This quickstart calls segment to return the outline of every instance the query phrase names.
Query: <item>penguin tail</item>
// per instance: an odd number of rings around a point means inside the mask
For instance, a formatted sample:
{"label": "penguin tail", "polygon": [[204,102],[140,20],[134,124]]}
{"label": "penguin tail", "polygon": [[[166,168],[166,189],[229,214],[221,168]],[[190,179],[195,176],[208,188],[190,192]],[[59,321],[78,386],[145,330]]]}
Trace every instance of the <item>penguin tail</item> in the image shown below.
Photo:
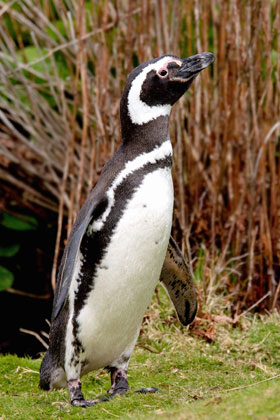
{"label": "penguin tail", "polygon": [[45,354],[41,364],[40,371],[40,375],[39,388],[40,388],[46,391],[50,390],[51,386],[51,375],[52,367],[51,356],[48,350]]}

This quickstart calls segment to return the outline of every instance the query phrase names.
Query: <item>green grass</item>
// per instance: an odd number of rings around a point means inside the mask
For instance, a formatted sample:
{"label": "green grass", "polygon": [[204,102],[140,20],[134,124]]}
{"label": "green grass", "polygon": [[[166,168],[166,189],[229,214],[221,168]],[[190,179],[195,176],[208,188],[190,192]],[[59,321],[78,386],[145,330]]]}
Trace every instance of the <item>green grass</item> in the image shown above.
{"label": "green grass", "polygon": [[[161,306],[155,300],[149,311],[137,346],[131,360],[129,372],[129,380],[131,391],[126,395],[87,409],[72,407],[69,402],[67,390],[44,392],[38,389],[40,360],[33,360],[10,355],[0,357],[0,420],[59,419],[153,419],[164,420],[169,419],[214,420],[248,419],[261,420],[280,419],[280,318],[278,314],[243,319],[235,329],[223,318],[211,325],[216,329],[215,341],[208,343],[192,336],[188,330],[180,327],[178,321],[172,322],[174,312],[161,292]],[[103,394],[110,386],[109,374],[103,370],[86,375],[82,381],[85,398],[91,398]],[[160,393],[148,395],[134,394],[133,390],[146,386],[155,386],[161,389]]]}

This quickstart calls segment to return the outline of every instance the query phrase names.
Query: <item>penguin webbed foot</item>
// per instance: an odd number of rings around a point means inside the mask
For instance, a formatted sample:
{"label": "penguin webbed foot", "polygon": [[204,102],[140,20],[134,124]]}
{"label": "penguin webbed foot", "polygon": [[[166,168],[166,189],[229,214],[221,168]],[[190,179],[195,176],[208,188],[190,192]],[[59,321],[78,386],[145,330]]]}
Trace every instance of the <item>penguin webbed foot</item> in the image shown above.
{"label": "penguin webbed foot", "polygon": [[107,368],[110,370],[111,374],[111,386],[107,393],[110,397],[111,398],[116,395],[124,395],[129,389],[129,387],[127,379],[127,373],[124,369],[112,367]]}
{"label": "penguin webbed foot", "polygon": [[137,390],[136,390],[133,392],[145,394],[151,393],[155,393],[160,391],[160,389],[155,387],[150,387],[146,388],[141,388]]}
{"label": "penguin webbed foot", "polygon": [[85,400],[82,393],[81,388],[81,382],[78,378],[73,380],[69,380],[68,383],[68,388],[72,407],[73,406],[84,407],[84,408],[92,406],[96,404],[100,400]]}
{"label": "penguin webbed foot", "polygon": [[[111,387],[107,392],[107,396],[100,397],[93,400],[85,400],[82,393],[81,388],[81,383],[80,379],[70,380],[68,382],[68,386],[70,398],[72,406],[82,407],[84,408],[92,406],[100,402],[106,402],[110,400],[117,395],[124,395],[129,389],[127,377],[127,373],[124,369],[111,367],[109,369],[111,373]],[[146,388],[141,388],[133,392],[145,394],[158,392],[159,389],[155,387],[150,387]]]}
{"label": "penguin webbed foot", "polygon": [[71,401],[71,405],[74,406],[86,408],[92,406],[97,403],[93,400],[76,399],[72,400]]}
{"label": "penguin webbed foot", "polygon": [[[119,368],[111,367],[107,368],[110,370],[111,374],[111,382],[112,384],[110,388],[107,393],[110,397],[111,398],[116,395],[124,395],[129,389],[129,387],[127,379],[127,374],[126,370]],[[158,388],[154,387],[148,387],[146,388],[141,388],[134,391],[134,392],[143,394],[154,393],[160,391]]]}

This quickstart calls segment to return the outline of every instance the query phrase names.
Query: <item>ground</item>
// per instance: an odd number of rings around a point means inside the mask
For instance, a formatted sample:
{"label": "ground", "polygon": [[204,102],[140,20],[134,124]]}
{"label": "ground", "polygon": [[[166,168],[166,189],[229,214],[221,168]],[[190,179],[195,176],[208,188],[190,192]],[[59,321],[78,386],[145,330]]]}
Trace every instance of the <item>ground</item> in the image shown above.
{"label": "ground", "polygon": [[[111,401],[86,409],[71,407],[66,390],[47,392],[38,389],[40,359],[35,360],[8,355],[0,357],[0,420],[59,419],[104,419],[163,420],[170,419],[185,420],[232,420],[271,420],[280,419],[280,317],[277,312],[265,315],[247,314],[239,319],[238,323],[233,324],[227,316],[220,314],[199,321],[199,325],[191,330],[181,327],[178,321],[174,319],[174,311],[161,290],[159,303],[155,298],[144,320],[144,326],[130,364],[129,379],[131,390],[126,396],[117,397]],[[93,398],[104,393],[110,386],[109,375],[106,371],[91,372],[82,379],[83,389],[86,398]],[[146,395],[132,393],[136,388],[154,386],[160,388],[160,393]]]}

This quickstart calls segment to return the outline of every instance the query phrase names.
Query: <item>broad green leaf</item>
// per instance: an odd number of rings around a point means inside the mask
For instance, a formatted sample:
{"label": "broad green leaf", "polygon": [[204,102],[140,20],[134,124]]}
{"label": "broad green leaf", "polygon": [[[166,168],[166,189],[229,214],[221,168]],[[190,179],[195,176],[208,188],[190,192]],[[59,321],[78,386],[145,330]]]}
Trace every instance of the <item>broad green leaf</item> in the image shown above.
{"label": "broad green leaf", "polygon": [[[36,47],[32,46],[27,46],[16,53],[17,58],[19,62],[23,63],[27,60],[27,63],[31,63],[39,59],[47,53],[47,50],[44,48],[41,49],[41,54],[39,54],[38,50]],[[51,73],[52,68],[51,67],[51,63],[49,58],[45,58],[45,64],[41,62],[32,65],[33,69],[40,73],[44,73],[45,71],[45,67],[46,65],[48,69]],[[28,72],[25,74],[28,75]]]}
{"label": "broad green leaf", "polygon": [[5,246],[0,246],[0,257],[14,257],[12,256],[16,255],[20,248],[20,245],[18,244],[13,244],[15,245]]}
{"label": "broad green leaf", "polygon": [[[27,46],[16,53],[17,58],[20,63],[25,63],[26,60],[29,65],[34,62],[31,66],[37,73],[38,77],[35,77],[35,79],[40,85],[43,80],[47,80],[46,71],[46,67],[50,75],[54,75],[53,69],[50,58],[46,57],[48,50],[44,48],[41,48],[40,55],[37,48],[33,46]],[[54,56],[56,68],[57,68],[59,75],[65,79],[69,76],[69,70],[64,56],[58,51]],[[31,76],[27,70],[24,70],[23,73],[28,79]],[[36,63],[38,59],[44,59]]]}
{"label": "broad green leaf", "polygon": [[8,288],[12,286],[14,279],[14,274],[5,268],[6,267],[0,266],[0,291],[6,290]]}
{"label": "broad green leaf", "polygon": [[14,230],[23,231],[30,230],[34,230],[37,228],[38,224],[37,220],[34,218],[30,216],[23,216],[22,219],[7,213],[2,213],[0,220],[0,224],[5,227]]}

